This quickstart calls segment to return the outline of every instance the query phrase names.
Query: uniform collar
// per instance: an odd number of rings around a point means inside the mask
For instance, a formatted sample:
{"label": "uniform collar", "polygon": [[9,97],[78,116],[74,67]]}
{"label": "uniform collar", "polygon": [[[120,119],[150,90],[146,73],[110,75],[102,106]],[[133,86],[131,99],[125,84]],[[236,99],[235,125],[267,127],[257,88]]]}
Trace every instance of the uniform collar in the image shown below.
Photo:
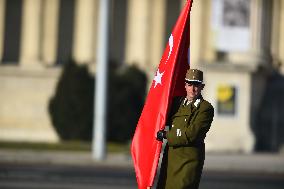
{"label": "uniform collar", "polygon": [[193,103],[196,108],[197,108],[199,104],[201,101],[201,99],[199,98],[195,100],[194,103]]}
{"label": "uniform collar", "polygon": [[183,101],[183,106],[185,106],[189,105],[192,101],[189,100],[185,97]]}
{"label": "uniform collar", "polygon": [[203,99],[202,95],[201,95],[196,99],[194,100],[192,104],[193,104],[193,108],[198,108]]}
{"label": "uniform collar", "polygon": [[189,100],[185,97],[182,104],[185,106],[190,105],[188,104],[193,104],[196,109],[200,103],[201,102],[203,98],[201,94],[198,98],[192,101]]}

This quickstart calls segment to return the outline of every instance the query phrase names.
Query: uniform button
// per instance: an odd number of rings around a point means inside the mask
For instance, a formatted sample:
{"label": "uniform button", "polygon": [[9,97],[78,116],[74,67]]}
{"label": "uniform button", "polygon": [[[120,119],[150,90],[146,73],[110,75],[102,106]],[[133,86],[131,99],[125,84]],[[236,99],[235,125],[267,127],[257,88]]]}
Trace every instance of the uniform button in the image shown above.
{"label": "uniform button", "polygon": [[174,125],[171,126],[174,127]]}
{"label": "uniform button", "polygon": [[188,119],[185,119],[185,123],[187,120]]}

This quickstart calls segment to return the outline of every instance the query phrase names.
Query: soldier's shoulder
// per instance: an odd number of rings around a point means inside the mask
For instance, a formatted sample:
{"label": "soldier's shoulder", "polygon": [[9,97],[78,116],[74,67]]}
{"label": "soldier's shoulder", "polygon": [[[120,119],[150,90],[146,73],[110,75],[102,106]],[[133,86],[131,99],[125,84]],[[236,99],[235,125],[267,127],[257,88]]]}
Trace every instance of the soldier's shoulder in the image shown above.
{"label": "soldier's shoulder", "polygon": [[200,105],[200,108],[203,109],[210,109],[214,110],[214,108],[212,104],[206,100],[203,99]]}

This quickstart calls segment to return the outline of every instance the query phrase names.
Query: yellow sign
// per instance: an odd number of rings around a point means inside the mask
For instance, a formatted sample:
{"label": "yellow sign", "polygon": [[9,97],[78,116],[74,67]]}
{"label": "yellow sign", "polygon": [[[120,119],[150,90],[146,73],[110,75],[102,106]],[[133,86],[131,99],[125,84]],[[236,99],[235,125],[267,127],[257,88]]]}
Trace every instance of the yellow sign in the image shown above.
{"label": "yellow sign", "polygon": [[217,89],[217,99],[218,105],[217,109],[219,114],[224,114],[229,115],[227,114],[231,115],[235,114],[235,110],[236,102],[235,103],[236,90],[234,86],[228,85],[220,85]]}

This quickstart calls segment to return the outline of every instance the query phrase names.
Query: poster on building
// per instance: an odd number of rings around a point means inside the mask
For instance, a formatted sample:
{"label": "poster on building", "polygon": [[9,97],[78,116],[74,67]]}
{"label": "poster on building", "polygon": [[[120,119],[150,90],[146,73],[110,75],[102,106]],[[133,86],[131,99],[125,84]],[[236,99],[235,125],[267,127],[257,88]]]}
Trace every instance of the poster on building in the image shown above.
{"label": "poster on building", "polygon": [[230,115],[234,116],[236,113],[236,87],[231,85],[219,85],[217,89],[217,111],[219,115]]}
{"label": "poster on building", "polygon": [[250,18],[251,0],[212,0],[212,27],[215,35],[214,37],[215,43],[215,47],[218,51],[227,52],[244,52],[248,51],[251,45],[250,40]]}

